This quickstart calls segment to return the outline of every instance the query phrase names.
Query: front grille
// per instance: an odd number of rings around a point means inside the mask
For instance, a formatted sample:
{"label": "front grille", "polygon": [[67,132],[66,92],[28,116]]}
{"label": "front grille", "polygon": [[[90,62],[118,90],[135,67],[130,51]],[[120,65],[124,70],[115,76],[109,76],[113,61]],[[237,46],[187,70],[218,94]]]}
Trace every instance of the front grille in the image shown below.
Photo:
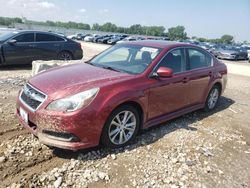
{"label": "front grille", "polygon": [[31,109],[33,110],[37,110],[40,105],[45,101],[46,97],[46,95],[34,88],[28,84],[26,84],[23,88],[23,89],[20,96],[21,101],[27,106]]}

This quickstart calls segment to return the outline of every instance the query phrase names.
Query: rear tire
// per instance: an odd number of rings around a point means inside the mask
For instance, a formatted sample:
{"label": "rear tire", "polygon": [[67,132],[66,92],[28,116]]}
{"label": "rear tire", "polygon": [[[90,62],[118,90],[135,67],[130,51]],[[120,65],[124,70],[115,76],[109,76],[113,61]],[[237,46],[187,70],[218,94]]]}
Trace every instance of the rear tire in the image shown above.
{"label": "rear tire", "polygon": [[216,107],[218,103],[218,101],[220,97],[220,87],[218,85],[214,85],[210,91],[206,100],[205,106],[204,110],[207,112],[211,111],[216,108]]}
{"label": "rear tire", "polygon": [[109,148],[115,148],[122,147],[130,143],[136,136],[138,132],[140,123],[140,119],[138,111],[132,106],[128,105],[124,105],[124,106],[119,107],[112,112],[108,118],[105,124],[102,132],[101,141],[103,145]]}
{"label": "rear tire", "polygon": [[58,60],[65,60],[66,61],[74,59],[73,58],[72,54],[70,52],[66,51],[61,51],[60,53],[59,51],[57,58],[58,56]]}

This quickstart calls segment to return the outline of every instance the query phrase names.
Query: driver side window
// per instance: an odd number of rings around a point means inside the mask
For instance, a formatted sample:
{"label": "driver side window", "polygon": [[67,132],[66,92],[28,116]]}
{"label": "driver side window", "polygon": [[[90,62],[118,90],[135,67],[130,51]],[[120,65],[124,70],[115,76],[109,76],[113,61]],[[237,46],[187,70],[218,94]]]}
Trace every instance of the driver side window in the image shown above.
{"label": "driver side window", "polygon": [[28,33],[26,34],[22,34],[18,36],[13,38],[15,40],[18,42],[25,42],[23,43],[28,42],[34,42],[34,33]]}
{"label": "driver side window", "polygon": [[157,68],[158,69],[160,67],[164,67],[171,68],[173,71],[173,73],[179,73],[185,71],[186,71],[186,65],[185,60],[184,49],[177,49],[169,52],[167,52],[167,54],[161,61]]}

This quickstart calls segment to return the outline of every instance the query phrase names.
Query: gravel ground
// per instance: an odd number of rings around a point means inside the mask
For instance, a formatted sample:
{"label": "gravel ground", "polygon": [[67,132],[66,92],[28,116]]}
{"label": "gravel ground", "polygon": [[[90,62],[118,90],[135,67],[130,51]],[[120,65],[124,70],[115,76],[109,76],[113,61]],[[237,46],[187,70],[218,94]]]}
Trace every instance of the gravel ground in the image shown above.
{"label": "gravel ground", "polygon": [[[7,67],[1,68],[0,81],[0,187],[80,187],[100,188],[105,187],[167,187],[200,187],[204,188],[225,187],[250,187],[250,93],[250,74],[243,76],[229,73],[227,89],[221,98],[218,108],[213,113],[205,113],[201,111],[197,111],[142,132],[131,145],[124,148],[114,150],[98,147],[74,152],[56,149],[52,150],[45,146],[20,126],[14,114],[16,96],[18,91],[29,77],[31,68],[27,66],[15,68]],[[86,59],[107,48],[107,46],[88,43],[82,43]],[[244,66],[239,65],[245,70]]]}

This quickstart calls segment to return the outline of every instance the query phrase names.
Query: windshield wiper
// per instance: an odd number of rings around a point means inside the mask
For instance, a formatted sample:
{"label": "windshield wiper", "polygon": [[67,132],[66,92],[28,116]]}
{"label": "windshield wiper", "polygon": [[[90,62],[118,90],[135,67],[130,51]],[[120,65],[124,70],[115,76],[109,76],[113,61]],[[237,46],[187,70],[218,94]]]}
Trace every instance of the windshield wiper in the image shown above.
{"label": "windshield wiper", "polygon": [[93,66],[99,67],[110,70],[118,72],[127,72],[119,69],[118,69],[108,66],[97,64],[90,62],[86,63],[89,64]]}
{"label": "windshield wiper", "polygon": [[105,69],[106,69],[118,72],[123,72],[121,70],[113,68],[114,67],[106,66],[102,66],[104,65],[100,66],[101,67]]}

